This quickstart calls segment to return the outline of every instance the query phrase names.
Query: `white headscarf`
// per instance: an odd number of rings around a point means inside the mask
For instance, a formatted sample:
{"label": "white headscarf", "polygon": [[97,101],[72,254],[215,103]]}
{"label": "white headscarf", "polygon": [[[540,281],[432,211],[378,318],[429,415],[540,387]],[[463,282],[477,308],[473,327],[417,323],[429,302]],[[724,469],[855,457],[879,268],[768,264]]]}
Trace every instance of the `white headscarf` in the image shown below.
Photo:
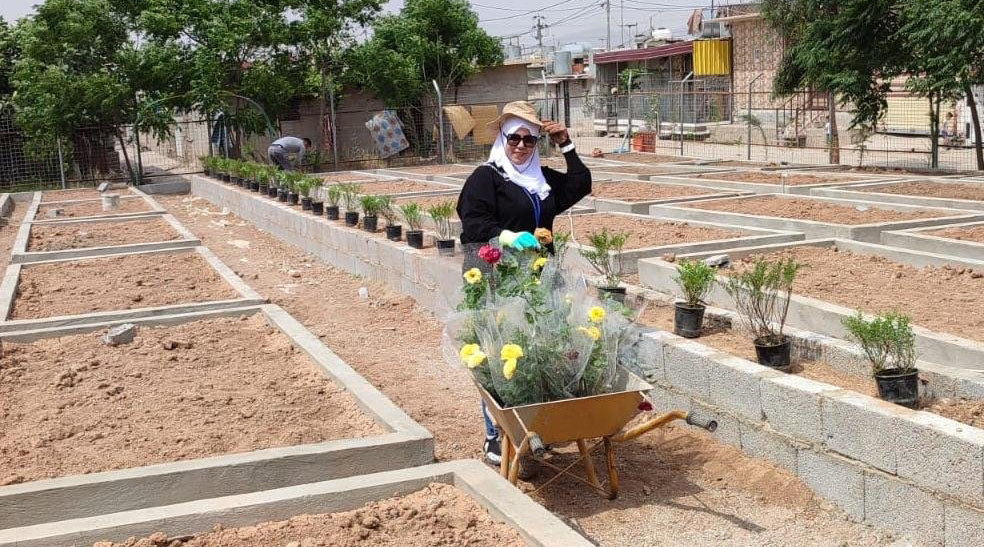
{"label": "white headscarf", "polygon": [[539,136],[540,128],[537,126],[517,117],[510,117],[503,122],[489,157],[488,164],[499,171],[506,179],[523,188],[532,194],[537,194],[541,200],[546,198],[550,192],[550,188],[545,179],[541,168],[538,147],[534,147],[531,157],[523,165],[516,165],[510,160],[506,150],[506,140],[505,136],[516,132],[521,128],[525,128],[534,136]]}

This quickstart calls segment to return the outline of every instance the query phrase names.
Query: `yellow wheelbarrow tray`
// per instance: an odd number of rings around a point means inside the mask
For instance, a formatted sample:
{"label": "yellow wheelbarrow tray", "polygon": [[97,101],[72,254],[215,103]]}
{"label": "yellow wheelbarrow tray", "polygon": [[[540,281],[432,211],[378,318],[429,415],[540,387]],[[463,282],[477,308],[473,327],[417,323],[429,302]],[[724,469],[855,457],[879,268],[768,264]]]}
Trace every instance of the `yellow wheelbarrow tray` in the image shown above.
{"label": "yellow wheelbarrow tray", "polygon": [[[689,424],[713,431],[718,427],[715,420],[702,420],[685,411],[676,410],[657,416],[626,431],[625,426],[642,411],[640,404],[647,400],[644,395],[652,386],[621,365],[618,369],[613,391],[605,394],[504,408],[479,384],[479,390],[495,421],[503,434],[500,473],[514,485],[518,479],[521,458],[526,455],[558,473],[536,489],[542,489],[561,476],[566,475],[599,491],[609,499],[615,499],[619,491],[619,481],[613,444],[631,440],[676,420],[684,420]],[[575,441],[581,457],[564,468],[555,465],[545,459],[546,445],[556,445]],[[604,446],[608,476],[607,487],[600,482],[590,455],[599,446]],[[576,474],[571,470],[580,462],[584,463],[585,478]]]}

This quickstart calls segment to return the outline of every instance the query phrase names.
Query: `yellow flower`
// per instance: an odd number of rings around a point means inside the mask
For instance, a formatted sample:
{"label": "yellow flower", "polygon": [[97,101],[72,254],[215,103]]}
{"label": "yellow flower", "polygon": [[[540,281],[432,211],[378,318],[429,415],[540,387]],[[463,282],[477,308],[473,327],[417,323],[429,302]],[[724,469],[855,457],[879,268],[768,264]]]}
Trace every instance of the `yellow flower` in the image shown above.
{"label": "yellow flower", "polygon": [[596,306],[589,309],[588,315],[590,320],[595,323],[599,323],[605,319],[606,313],[602,307]]}
{"label": "yellow flower", "polygon": [[578,327],[578,331],[579,331],[590,337],[592,340],[597,341],[601,336],[601,332],[599,328],[595,326],[586,327]]}
{"label": "yellow flower", "polygon": [[514,357],[509,359],[505,359],[503,367],[503,375],[507,380],[511,380],[514,374],[517,367],[517,361]]}
{"label": "yellow flower", "polygon": [[542,268],[546,265],[547,261],[547,257],[540,257],[535,260],[532,265],[532,269],[534,272],[538,272],[542,270]]}
{"label": "yellow flower", "polygon": [[572,304],[573,300],[573,295],[570,293],[566,293],[564,299],[565,303],[569,305]]}
{"label": "yellow flower", "polygon": [[468,358],[476,354],[481,352],[479,344],[466,344],[460,349],[459,356],[460,360],[463,362],[467,361]]}
{"label": "yellow flower", "polygon": [[472,354],[467,357],[465,361],[466,366],[470,369],[473,369],[481,365],[486,359],[486,354],[479,350]]}
{"label": "yellow flower", "polygon": [[500,358],[504,361],[512,359],[513,360],[523,357],[524,355],[522,348],[518,345],[514,344],[505,344],[501,349],[500,354]]}
{"label": "yellow flower", "polygon": [[467,283],[472,285],[477,283],[482,280],[482,275],[481,271],[477,268],[471,268],[463,274],[463,276]]}

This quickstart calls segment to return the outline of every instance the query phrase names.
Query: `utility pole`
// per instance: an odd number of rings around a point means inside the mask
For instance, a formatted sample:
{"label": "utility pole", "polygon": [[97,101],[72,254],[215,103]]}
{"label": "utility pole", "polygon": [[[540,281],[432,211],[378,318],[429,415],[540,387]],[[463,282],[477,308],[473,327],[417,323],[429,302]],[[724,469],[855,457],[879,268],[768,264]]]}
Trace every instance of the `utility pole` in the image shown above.
{"label": "utility pole", "polygon": [[606,40],[606,50],[611,50],[611,0],[605,0],[606,20],[607,35]]}
{"label": "utility pole", "polygon": [[624,30],[625,26],[624,21],[624,0],[620,0],[619,18],[620,32],[620,43],[624,48],[625,41]]}
{"label": "utility pole", "polygon": [[[631,24],[627,24],[623,25],[623,28],[627,27],[630,28],[634,29],[638,27],[638,23],[629,23]],[[634,31],[629,33],[629,40],[633,42],[633,46],[634,44],[635,35]],[[626,42],[623,40],[622,48],[623,47],[625,47]]]}
{"label": "utility pole", "polygon": [[543,40],[543,30],[549,26],[543,23],[544,17],[541,15],[537,15],[533,17],[534,19],[534,24],[533,28],[535,32],[535,37],[537,41],[540,54],[542,56],[544,55]]}

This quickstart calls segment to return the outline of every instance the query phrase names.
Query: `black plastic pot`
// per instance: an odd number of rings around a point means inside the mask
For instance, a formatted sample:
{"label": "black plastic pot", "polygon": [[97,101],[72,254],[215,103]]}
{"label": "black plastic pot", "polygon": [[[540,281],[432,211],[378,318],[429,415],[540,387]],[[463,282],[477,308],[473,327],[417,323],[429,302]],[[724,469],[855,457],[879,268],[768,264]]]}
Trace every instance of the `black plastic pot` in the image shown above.
{"label": "black plastic pot", "polygon": [[313,215],[320,216],[324,213],[324,202],[318,202],[312,201],[311,206],[311,211]]}
{"label": "black plastic pot", "polygon": [[239,177],[237,177],[233,180],[235,180],[235,184],[240,187],[244,187],[245,180]]}
{"label": "black plastic pot", "polygon": [[251,189],[255,192],[261,192],[261,183],[258,181],[252,181]]}
{"label": "black plastic pot", "polygon": [[345,224],[349,226],[357,226],[359,217],[359,212],[355,211],[346,211],[344,216],[345,220]]}
{"label": "black plastic pot", "polygon": [[221,177],[222,181],[226,183],[230,183],[231,181],[231,176],[228,174],[222,174]]}
{"label": "black plastic pot", "polygon": [[674,333],[685,338],[696,338],[700,336],[706,307],[702,305],[691,307],[684,302],[675,303],[674,329]]}
{"label": "black plastic pot", "polygon": [[325,216],[330,220],[339,220],[339,207],[336,205],[325,206]]}
{"label": "black plastic pot", "polygon": [[622,287],[598,287],[598,293],[601,298],[608,298],[620,303],[624,303],[626,295],[626,288]]}
{"label": "black plastic pot", "polygon": [[287,201],[289,205],[294,206],[298,204],[299,200],[299,196],[300,195],[295,192],[288,192],[287,197]]}
{"label": "black plastic pot", "polygon": [[895,368],[882,370],[874,375],[880,399],[914,409],[918,404],[918,370],[914,369],[902,373],[902,369]]}
{"label": "black plastic pot", "polygon": [[387,239],[394,241],[400,241],[402,238],[402,225],[386,225],[385,230]]}
{"label": "black plastic pot", "polygon": [[301,197],[301,202],[302,210],[308,211],[311,210],[312,206],[312,199],[309,197],[303,197],[302,199]]}
{"label": "black plastic pot", "polygon": [[777,344],[773,341],[764,339],[764,337],[756,338],[753,342],[759,364],[774,368],[783,369],[789,367],[791,363],[791,343],[788,337],[784,336],[782,342]]}
{"label": "black plastic pot", "polygon": [[282,188],[278,188],[278,193],[277,195],[278,201],[286,203],[288,200],[288,192],[286,189]]}
{"label": "black plastic pot", "polygon": [[439,255],[444,256],[453,256],[455,249],[455,239],[449,239],[445,240],[443,239],[436,239],[435,244],[438,250]]}
{"label": "black plastic pot", "polygon": [[406,233],[406,239],[409,246],[413,248],[420,249],[424,247],[423,230],[408,230]]}
{"label": "black plastic pot", "polygon": [[370,232],[376,232],[378,227],[378,215],[365,215],[363,218],[363,230]]}
{"label": "black plastic pot", "polygon": [[264,195],[269,195],[269,188],[268,183],[263,182],[265,183],[260,183],[258,188],[258,192]]}
{"label": "black plastic pot", "polygon": [[277,198],[278,194],[278,188],[274,186],[270,186],[267,193],[268,197],[275,198]]}

